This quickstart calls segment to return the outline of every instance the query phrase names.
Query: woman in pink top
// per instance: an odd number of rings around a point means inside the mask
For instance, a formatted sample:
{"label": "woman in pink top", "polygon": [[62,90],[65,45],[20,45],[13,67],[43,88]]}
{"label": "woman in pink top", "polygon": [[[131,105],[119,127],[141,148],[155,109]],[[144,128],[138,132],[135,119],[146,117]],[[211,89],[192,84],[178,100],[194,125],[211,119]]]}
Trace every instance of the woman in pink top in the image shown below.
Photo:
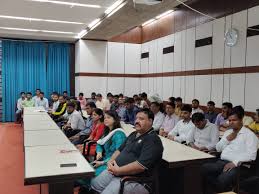
{"label": "woman in pink top", "polygon": [[85,110],[85,107],[87,103],[86,99],[84,98],[84,94],[83,93],[79,93],[78,101],[80,102],[81,109],[84,110]]}

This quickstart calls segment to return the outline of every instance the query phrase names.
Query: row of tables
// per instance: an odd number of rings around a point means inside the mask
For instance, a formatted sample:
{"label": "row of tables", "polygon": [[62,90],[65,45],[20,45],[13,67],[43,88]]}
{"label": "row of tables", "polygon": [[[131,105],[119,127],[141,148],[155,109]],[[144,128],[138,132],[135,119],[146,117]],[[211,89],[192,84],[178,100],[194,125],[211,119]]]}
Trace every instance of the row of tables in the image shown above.
{"label": "row of tables", "polygon": [[[36,107],[38,108],[25,108],[24,113],[24,144],[25,166],[25,177],[24,179],[25,185],[49,183],[49,194],[73,194],[73,182],[80,178],[89,178],[94,176],[94,170],[72,143],[68,139],[56,124],[44,110],[43,108]],[[208,154],[191,148],[163,137],[160,137],[164,147],[163,160],[165,167],[162,173],[162,179],[166,179],[162,185],[166,191],[166,193],[171,193],[170,188],[166,188],[171,181],[170,176],[173,174],[181,174],[183,191],[179,193],[191,194],[189,193],[201,193],[200,182],[198,177],[201,164],[210,160],[214,159],[214,156]],[[135,130],[132,125],[122,123],[122,126],[127,136]],[[60,167],[68,164],[76,164],[76,166]],[[179,169],[176,171],[173,169]],[[166,181],[169,181],[168,185]]]}

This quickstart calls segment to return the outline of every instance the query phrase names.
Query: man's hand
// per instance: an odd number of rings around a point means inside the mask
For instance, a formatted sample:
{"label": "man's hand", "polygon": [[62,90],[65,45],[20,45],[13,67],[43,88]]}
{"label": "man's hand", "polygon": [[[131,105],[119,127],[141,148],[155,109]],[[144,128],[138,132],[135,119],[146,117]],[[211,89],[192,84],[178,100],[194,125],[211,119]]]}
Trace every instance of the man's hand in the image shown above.
{"label": "man's hand", "polygon": [[109,172],[114,175],[117,176],[121,175],[120,174],[119,170],[120,172],[120,168],[117,164],[115,160],[113,163],[108,163],[108,169],[107,167],[108,171]]}
{"label": "man's hand", "polygon": [[226,138],[228,141],[232,141],[233,140],[237,137],[237,133],[235,132],[233,132],[226,137]]}
{"label": "man's hand", "polygon": [[197,150],[200,150],[200,148],[193,143],[190,143],[190,147],[191,147]]}
{"label": "man's hand", "polygon": [[104,164],[104,162],[102,161],[97,161],[97,160],[93,162],[93,167],[96,168]]}
{"label": "man's hand", "polygon": [[202,151],[208,151],[208,148],[204,147],[200,147],[199,150]]}
{"label": "man's hand", "polygon": [[168,135],[167,138],[174,141],[174,138],[176,138],[172,135]]}
{"label": "man's hand", "polygon": [[232,162],[227,163],[224,167],[223,172],[226,172],[231,170],[236,167],[234,163]]}

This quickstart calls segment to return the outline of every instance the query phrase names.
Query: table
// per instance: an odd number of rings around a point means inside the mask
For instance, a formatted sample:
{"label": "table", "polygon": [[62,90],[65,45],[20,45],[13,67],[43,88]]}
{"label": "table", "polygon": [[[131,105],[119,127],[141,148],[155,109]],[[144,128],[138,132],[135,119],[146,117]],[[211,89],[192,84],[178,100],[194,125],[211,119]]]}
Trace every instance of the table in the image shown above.
{"label": "table", "polygon": [[[49,183],[49,194],[72,194],[73,190],[74,180],[81,178],[91,178],[94,174],[94,170],[91,165],[87,162],[78,150],[71,144],[67,144],[65,145],[36,146],[34,147],[25,147],[25,176],[24,181],[25,185],[39,184],[44,183]],[[73,167],[61,167],[60,164],[69,164],[72,163],[76,163],[77,166]],[[60,153],[63,151],[64,153]]]}
{"label": "table", "polygon": [[29,119],[26,119],[24,123],[24,130],[26,131],[43,130],[60,130],[60,129],[57,125],[53,120],[37,120],[37,119],[30,121],[26,121]]}
{"label": "table", "polygon": [[24,110],[23,114],[26,115],[42,115],[47,114],[47,113],[43,107],[25,107]]}
{"label": "table", "polygon": [[71,144],[71,143],[61,130],[41,130],[36,131],[24,131],[24,145],[25,147],[30,146],[39,146],[56,145]]}

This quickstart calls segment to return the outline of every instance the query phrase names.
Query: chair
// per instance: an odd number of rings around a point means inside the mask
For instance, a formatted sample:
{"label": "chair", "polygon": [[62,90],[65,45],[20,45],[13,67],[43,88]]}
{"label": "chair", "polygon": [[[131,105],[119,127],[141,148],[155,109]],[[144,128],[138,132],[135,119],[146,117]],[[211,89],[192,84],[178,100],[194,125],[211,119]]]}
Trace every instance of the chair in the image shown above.
{"label": "chair", "polygon": [[[83,147],[83,153],[82,153],[85,158],[89,161],[90,160],[89,158],[90,154],[89,156],[90,153],[90,150],[91,146],[98,144],[96,143],[98,142],[91,140],[87,140],[87,138],[84,142]],[[87,151],[85,154],[86,144],[88,147]],[[94,160],[96,159],[96,155],[95,153]]]}
{"label": "chair", "polygon": [[153,170],[150,176],[141,177],[133,176],[126,176],[121,178],[121,183],[120,187],[119,194],[123,194],[124,190],[125,183],[128,182],[135,182],[144,185],[147,190],[148,190],[150,194],[159,194],[159,183],[158,176],[160,164],[160,162],[158,162],[158,164]]}

